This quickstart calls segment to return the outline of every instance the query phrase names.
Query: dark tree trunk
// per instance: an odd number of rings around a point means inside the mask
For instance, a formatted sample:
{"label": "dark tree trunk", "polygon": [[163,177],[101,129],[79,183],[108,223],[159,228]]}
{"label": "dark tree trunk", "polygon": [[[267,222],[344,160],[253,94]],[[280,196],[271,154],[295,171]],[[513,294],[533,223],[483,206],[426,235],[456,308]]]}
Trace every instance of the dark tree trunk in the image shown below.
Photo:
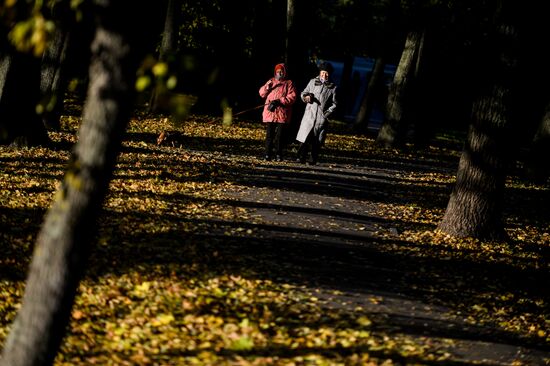
{"label": "dark tree trunk", "polygon": [[274,47],[270,47],[270,35],[269,28],[271,9],[267,1],[256,1],[254,5],[252,21],[252,32],[254,36],[252,40],[252,56],[251,54],[252,64],[257,66],[252,70],[255,72],[254,79],[259,80],[263,80],[266,76],[266,72],[270,71],[273,66],[273,61],[277,58]]}
{"label": "dark tree trunk", "polygon": [[[286,27],[286,36],[285,53],[285,62],[292,75],[293,80],[304,78],[304,81],[307,76],[303,75],[307,67],[308,60],[305,36],[302,32],[301,29],[302,22],[304,21],[303,2],[297,2],[294,0],[287,0]],[[302,83],[301,79],[298,83]]]}
{"label": "dark tree trunk", "polygon": [[[40,114],[45,128],[51,130],[60,130],[60,119],[63,109],[64,98],[69,78],[71,74],[69,65],[72,63],[80,63],[84,58],[80,54],[78,60],[74,57],[76,52],[74,50],[76,42],[82,42],[89,45],[90,38],[85,39],[85,35],[90,33],[84,29],[87,22],[82,19],[78,22],[74,22],[74,14],[68,3],[56,3],[50,10],[49,17],[55,20],[56,24],[56,29],[54,35],[42,57],[40,90],[41,94]],[[75,41],[75,36],[80,39]]]}
{"label": "dark tree trunk", "polygon": [[298,89],[305,87],[310,78],[314,76],[308,74],[307,35],[304,29],[308,29],[309,19],[307,15],[307,10],[310,3],[309,0],[301,1],[287,0],[286,27],[285,62],[288,68],[290,77],[293,81]]}
{"label": "dark tree trunk", "polygon": [[381,30],[381,36],[376,43],[377,57],[371,75],[366,81],[367,84],[363,95],[360,100],[359,110],[355,118],[353,129],[361,133],[368,131],[368,125],[372,111],[376,103],[385,107],[380,108],[385,111],[389,94],[386,85],[384,74],[386,63],[391,50],[392,41],[395,37],[401,19],[400,15],[401,7],[399,0],[391,0],[386,4],[385,11],[385,18]]}
{"label": "dark tree trunk", "polygon": [[[178,50],[178,24],[177,16],[181,9],[178,9],[181,1],[175,0],[168,0],[163,32],[162,37],[159,55],[160,61],[169,63],[173,62]],[[157,112],[159,109],[159,98],[162,98],[166,91],[166,86],[162,85],[156,85],[152,92],[149,104],[149,113]]]}
{"label": "dark tree trunk", "polygon": [[506,237],[502,220],[502,203],[504,196],[506,169],[509,159],[509,153],[513,146],[510,134],[514,111],[515,87],[518,81],[518,31],[513,22],[514,13],[504,6],[499,12],[495,12],[495,22],[491,27],[478,64],[482,68],[481,93],[474,104],[467,140],[459,164],[456,183],[443,218],[439,226],[439,230],[457,237],[472,237],[480,239],[498,240]]}
{"label": "dark tree trunk", "polygon": [[[302,90],[312,76],[309,71],[306,35],[304,29],[308,28],[309,17],[306,15],[309,2],[309,0],[301,1],[287,0],[286,25],[286,39],[285,62],[289,71],[289,77],[293,82],[298,92]],[[299,123],[305,107],[303,103],[297,102],[292,107],[292,119],[290,124],[284,134],[285,143],[294,143],[299,126]],[[264,72],[261,80],[266,77]],[[272,69],[273,65],[269,68]]]}
{"label": "dark tree trunk", "polygon": [[359,110],[355,119],[355,128],[359,131],[367,131],[369,119],[375,104],[376,99],[380,97],[380,95],[385,87],[384,82],[384,69],[386,64],[384,57],[378,57],[375,62],[372,73],[368,81],[367,89],[361,99]]}
{"label": "dark tree trunk", "polygon": [[536,183],[541,184],[545,183],[548,179],[550,172],[550,105],[548,105],[546,111],[536,132],[531,145],[526,166],[527,174],[529,178]]}
{"label": "dark tree trunk", "polygon": [[56,21],[56,28],[54,36],[43,55],[42,61],[40,89],[42,101],[40,106],[42,122],[48,130],[59,130],[61,115],[63,111],[65,95],[71,78],[78,78],[82,81],[86,80],[90,58],[89,46],[93,36],[93,26],[88,5],[82,5],[82,17],[76,22],[74,12],[67,3],[62,2],[54,5],[49,16]]}
{"label": "dark tree trunk", "polygon": [[[132,109],[134,80],[137,64],[131,53],[132,48],[128,38],[137,31],[119,20],[127,17],[127,4],[114,1],[104,1],[102,6],[96,6],[98,24],[92,47],[93,58],[90,68],[90,83],[83,115],[83,121],[67,172],[53,204],[46,216],[37,240],[24,295],[23,302],[3,349],[0,366],[25,366],[52,365],[69,320],[70,312],[94,232],[96,220],[106,193],[123,132]],[[137,16],[129,18],[137,21]]]}
{"label": "dark tree trunk", "polygon": [[431,139],[433,131],[429,121],[430,115],[430,111],[434,109],[433,100],[436,98],[431,98],[430,94],[434,89],[439,91],[440,89],[437,84],[433,89],[429,86],[428,68],[430,68],[430,62],[434,61],[433,41],[430,37],[434,31],[425,29],[423,33],[419,47],[414,70],[411,82],[409,86],[409,96],[407,99],[407,122],[414,125],[408,129],[412,130],[415,146],[418,148],[426,147]]}
{"label": "dark tree trunk", "polygon": [[164,25],[164,29],[162,39],[160,50],[160,59],[165,61],[177,53],[178,45],[178,22],[177,17],[181,9],[178,9],[181,1],[175,0],[168,0],[166,16]]}
{"label": "dark tree trunk", "polygon": [[55,130],[60,130],[60,119],[63,108],[63,102],[67,77],[63,75],[70,39],[70,33],[60,29],[59,28],[44,55],[42,62],[41,79],[41,83],[40,87],[41,91],[43,108],[41,113],[42,121],[46,129]]}
{"label": "dark tree trunk", "polygon": [[352,82],[352,73],[354,60],[354,56],[350,54],[345,54],[344,59],[342,73],[341,83],[340,83],[338,100],[339,104],[336,113],[336,118],[345,118],[350,111],[353,106],[353,101],[351,100]]}
{"label": "dark tree trunk", "polygon": [[295,0],[287,0],[286,23],[285,46],[285,62],[288,66],[295,61],[293,59],[295,55],[293,53],[294,49],[291,49],[294,45],[296,33],[295,32],[296,24],[295,26],[296,11]]}
{"label": "dark tree trunk", "polygon": [[404,143],[407,130],[407,121],[404,107],[406,103],[407,94],[410,87],[409,83],[414,79],[415,74],[418,69],[420,60],[418,59],[423,44],[424,32],[416,31],[410,31],[407,36],[404,49],[388,94],[388,98],[384,122],[376,139],[376,143],[385,147],[393,147],[398,146]]}
{"label": "dark tree trunk", "polygon": [[467,138],[465,149],[460,160],[455,187],[452,193],[443,219],[439,226],[439,230],[458,237],[471,237],[487,239],[502,239],[504,235],[503,226],[501,220],[502,202],[505,179],[505,161],[502,150],[504,142],[499,137],[498,124],[504,122],[506,110],[503,104],[503,93],[507,92],[499,87],[495,87],[493,94],[481,99],[475,104],[473,120]]}
{"label": "dark tree trunk", "polygon": [[44,145],[49,144],[49,138],[36,110],[40,96],[40,60],[31,55],[16,51],[11,47],[5,44],[4,51],[0,57],[0,144],[10,144],[15,147],[26,147]]}

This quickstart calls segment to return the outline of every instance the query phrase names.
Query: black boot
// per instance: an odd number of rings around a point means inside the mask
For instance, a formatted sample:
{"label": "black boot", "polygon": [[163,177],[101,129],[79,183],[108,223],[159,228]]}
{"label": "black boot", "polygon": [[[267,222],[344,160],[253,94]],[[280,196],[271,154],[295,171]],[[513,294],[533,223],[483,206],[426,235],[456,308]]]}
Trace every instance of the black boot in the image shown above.
{"label": "black boot", "polygon": [[306,162],[307,150],[307,146],[305,143],[301,143],[298,149],[297,154],[296,162],[300,163],[304,163]]}

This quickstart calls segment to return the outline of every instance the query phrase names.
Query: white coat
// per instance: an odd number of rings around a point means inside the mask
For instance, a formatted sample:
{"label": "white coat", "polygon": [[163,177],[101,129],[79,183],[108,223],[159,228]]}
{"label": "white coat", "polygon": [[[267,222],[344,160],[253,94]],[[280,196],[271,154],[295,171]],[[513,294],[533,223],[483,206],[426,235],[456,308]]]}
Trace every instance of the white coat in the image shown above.
{"label": "white coat", "polygon": [[336,96],[336,85],[329,81],[321,82],[319,76],[311,79],[301,94],[301,98],[305,102],[304,97],[309,93],[313,94],[312,102],[307,103],[296,139],[303,144],[309,134],[313,129],[314,136],[318,139],[320,143],[324,143],[328,118],[334,111],[337,105]]}

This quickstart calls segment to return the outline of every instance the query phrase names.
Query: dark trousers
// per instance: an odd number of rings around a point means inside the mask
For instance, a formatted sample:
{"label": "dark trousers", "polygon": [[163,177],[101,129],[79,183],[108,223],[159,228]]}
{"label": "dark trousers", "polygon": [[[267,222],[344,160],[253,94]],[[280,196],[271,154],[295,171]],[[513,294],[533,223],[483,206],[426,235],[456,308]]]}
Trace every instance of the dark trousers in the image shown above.
{"label": "dark trousers", "polygon": [[283,133],[285,124],[281,123],[271,122],[266,124],[266,132],[265,151],[265,155],[271,157],[273,153],[274,149],[277,156],[282,156],[284,143]]}
{"label": "dark trousers", "polygon": [[321,144],[317,136],[315,136],[313,130],[309,134],[304,143],[301,143],[298,149],[298,158],[303,161],[306,161],[308,153],[311,149],[311,157],[310,161],[313,163],[317,162],[321,146]]}

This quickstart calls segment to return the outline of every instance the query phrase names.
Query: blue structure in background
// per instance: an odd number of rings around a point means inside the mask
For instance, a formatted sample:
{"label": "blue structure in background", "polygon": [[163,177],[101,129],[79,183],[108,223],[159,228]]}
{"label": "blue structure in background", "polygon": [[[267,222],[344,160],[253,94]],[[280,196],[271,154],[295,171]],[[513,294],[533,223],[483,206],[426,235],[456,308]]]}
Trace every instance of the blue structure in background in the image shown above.
{"label": "blue structure in background", "polygon": [[[354,120],[359,110],[361,100],[364,94],[374,67],[375,59],[363,57],[354,57],[353,67],[351,71],[351,90],[350,95],[352,100],[347,111],[344,113],[344,118],[349,121]],[[332,79],[339,87],[341,85],[344,63],[339,61],[325,60],[332,64],[334,68]],[[384,70],[385,85],[389,86],[393,79],[396,69],[396,65],[386,64]],[[375,106],[369,120],[374,123],[380,124],[383,120],[383,112]]]}

